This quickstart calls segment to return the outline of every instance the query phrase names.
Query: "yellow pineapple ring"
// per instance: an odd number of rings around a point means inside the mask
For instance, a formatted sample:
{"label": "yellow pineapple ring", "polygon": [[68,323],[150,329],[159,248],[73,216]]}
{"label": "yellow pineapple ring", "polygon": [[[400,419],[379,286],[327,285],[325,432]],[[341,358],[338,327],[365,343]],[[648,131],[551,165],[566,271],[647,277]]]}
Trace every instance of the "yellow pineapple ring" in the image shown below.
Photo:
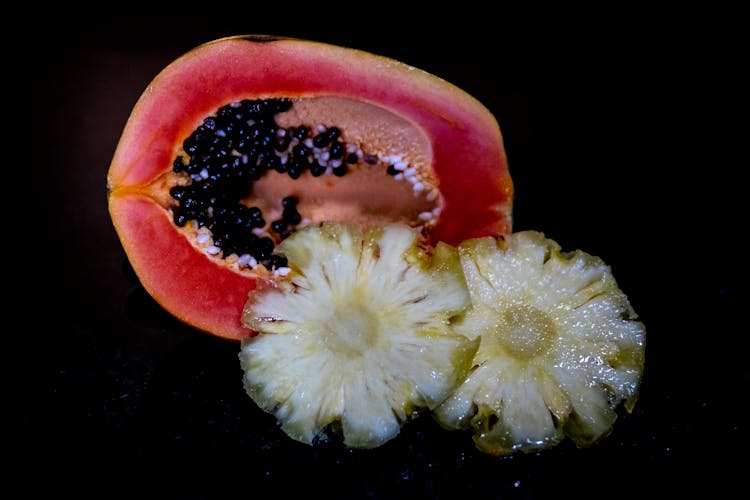
{"label": "yellow pineapple ring", "polygon": [[631,411],[635,403],[644,363],[645,327],[639,322],[625,295],[619,289],[609,267],[598,258],[582,252],[561,253],[559,245],[538,232],[527,231],[508,235],[498,240],[489,237],[465,241],[459,248],[463,268],[474,308],[456,326],[456,331],[481,342],[472,370],[462,385],[434,413],[440,424],[451,429],[473,428],[475,445],[483,451],[495,455],[509,454],[517,450],[532,452],[554,445],[567,435],[579,446],[590,445],[610,432],[616,417],[615,409],[624,399],[626,410]]}
{"label": "yellow pineapple ring", "polygon": [[393,225],[364,230],[357,224],[324,223],[321,227],[307,227],[283,241],[278,250],[287,256],[291,270],[284,280],[269,283],[267,287],[251,294],[243,312],[243,323],[260,334],[243,340],[240,356],[247,393],[260,407],[276,416],[282,428],[291,438],[309,444],[324,436],[329,426],[342,431],[345,446],[357,448],[374,448],[395,437],[403,423],[415,416],[420,408],[435,409],[466,376],[479,343],[454,332],[452,324],[470,305],[457,251],[449,245],[439,244],[430,256],[423,250],[419,231],[403,226]]}

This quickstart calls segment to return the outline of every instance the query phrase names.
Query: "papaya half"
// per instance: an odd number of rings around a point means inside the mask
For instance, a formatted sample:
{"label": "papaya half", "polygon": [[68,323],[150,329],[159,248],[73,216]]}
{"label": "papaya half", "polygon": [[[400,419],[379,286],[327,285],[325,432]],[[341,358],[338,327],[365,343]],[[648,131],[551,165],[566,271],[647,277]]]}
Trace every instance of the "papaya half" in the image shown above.
{"label": "papaya half", "polygon": [[226,38],[201,45],[167,66],[148,86],[133,109],[118,144],[107,177],[109,211],[121,243],[144,288],[166,310],[189,325],[221,337],[238,339],[253,333],[241,325],[243,305],[260,280],[268,280],[288,272],[284,258],[273,253],[274,247],[298,228],[328,220],[355,221],[365,225],[396,221],[421,229],[429,241],[456,244],[469,238],[510,232],[513,189],[499,126],[490,112],[474,98],[444,80],[397,61],[356,50],[308,41],[255,35]]}

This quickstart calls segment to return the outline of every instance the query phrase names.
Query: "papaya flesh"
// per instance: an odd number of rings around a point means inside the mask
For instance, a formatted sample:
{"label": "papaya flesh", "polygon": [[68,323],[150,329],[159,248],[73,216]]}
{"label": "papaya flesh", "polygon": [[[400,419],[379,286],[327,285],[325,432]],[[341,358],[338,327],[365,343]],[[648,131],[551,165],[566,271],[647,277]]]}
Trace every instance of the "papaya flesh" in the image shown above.
{"label": "papaya flesh", "polygon": [[[251,208],[264,215],[255,226],[248,225],[254,244],[261,240],[277,243],[298,225],[329,220],[353,220],[364,224],[396,221],[422,228],[429,241],[456,244],[469,238],[510,232],[513,189],[499,127],[491,113],[472,97],[444,80],[402,63],[364,52],[315,42],[253,35],[227,38],[204,44],[171,63],[149,84],[132,111],[115,152],[107,177],[109,210],[115,228],[133,268],[147,292],[169,312],[189,325],[221,337],[238,339],[253,333],[240,323],[244,302],[259,280],[273,279],[283,270],[284,260],[238,255],[241,247],[200,246],[220,208],[201,209],[202,218],[191,219],[187,201],[178,202],[180,192],[210,185],[209,170],[189,171],[200,156],[199,144],[221,144],[229,130],[218,128],[223,116],[248,111],[237,124],[270,129],[276,153],[265,156],[275,162],[256,173],[236,197],[244,214]],[[264,154],[246,153],[235,143],[221,168],[260,164]],[[293,136],[289,152],[281,152],[277,144]],[[303,171],[295,171],[297,155],[305,155]],[[275,113],[252,115],[260,107],[272,107]],[[292,199],[300,212],[287,212],[286,201]],[[318,136],[335,137],[318,149]],[[208,199],[212,202],[225,194],[214,190]],[[249,258],[258,266],[242,266]],[[218,246],[222,236],[213,235]]]}

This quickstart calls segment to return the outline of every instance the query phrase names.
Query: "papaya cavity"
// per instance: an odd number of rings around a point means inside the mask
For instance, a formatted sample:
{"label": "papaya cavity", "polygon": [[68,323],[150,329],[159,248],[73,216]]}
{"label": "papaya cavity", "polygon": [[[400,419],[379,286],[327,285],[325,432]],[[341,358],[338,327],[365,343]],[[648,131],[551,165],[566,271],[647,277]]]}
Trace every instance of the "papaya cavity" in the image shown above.
{"label": "papaya cavity", "polygon": [[[189,225],[195,230],[184,233],[192,242],[212,256],[226,259],[239,269],[274,271],[285,266],[284,259],[272,254],[275,245],[299,228],[324,221],[356,221],[366,226],[394,222],[427,229],[435,225],[440,213],[441,198],[431,163],[430,143],[420,130],[401,117],[373,105],[344,98],[323,96],[314,98],[241,100],[227,104],[208,117],[185,139],[175,158],[171,172],[156,179],[149,190],[170,213],[177,227]],[[160,195],[167,190],[171,197]]]}

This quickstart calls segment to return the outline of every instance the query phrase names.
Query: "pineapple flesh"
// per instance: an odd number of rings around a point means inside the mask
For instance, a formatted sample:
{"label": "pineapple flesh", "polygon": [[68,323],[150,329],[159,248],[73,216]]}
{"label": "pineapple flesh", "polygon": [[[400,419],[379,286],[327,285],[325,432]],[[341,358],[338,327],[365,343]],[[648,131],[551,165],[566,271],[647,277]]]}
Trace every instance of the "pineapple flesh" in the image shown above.
{"label": "pineapple flesh", "polygon": [[644,363],[645,329],[616,283],[609,268],[598,258],[579,251],[561,254],[559,245],[540,233],[525,230],[497,240],[491,237],[468,240],[458,247],[473,306],[455,326],[456,331],[481,342],[469,374],[463,384],[432,413],[444,427],[451,429],[473,429],[473,440],[480,450],[495,455],[510,454],[517,450],[533,452],[555,445],[567,436],[579,446],[588,446],[609,433],[616,418],[616,408],[623,400],[626,410],[633,411]]}
{"label": "pineapple flesh", "polygon": [[342,434],[344,445],[354,448],[373,448],[397,436],[402,424],[418,414],[421,409],[435,409],[465,379],[480,342],[455,332],[452,325],[471,305],[457,249],[440,243],[430,255],[421,246],[421,236],[416,230],[396,225],[367,229],[351,224],[327,223],[296,232],[282,243],[277,251],[287,257],[291,270],[287,276],[251,293],[243,313],[243,324],[259,334],[242,341],[240,357],[247,393],[262,409],[275,415],[283,431],[296,440],[309,444],[327,437],[330,429]]}

